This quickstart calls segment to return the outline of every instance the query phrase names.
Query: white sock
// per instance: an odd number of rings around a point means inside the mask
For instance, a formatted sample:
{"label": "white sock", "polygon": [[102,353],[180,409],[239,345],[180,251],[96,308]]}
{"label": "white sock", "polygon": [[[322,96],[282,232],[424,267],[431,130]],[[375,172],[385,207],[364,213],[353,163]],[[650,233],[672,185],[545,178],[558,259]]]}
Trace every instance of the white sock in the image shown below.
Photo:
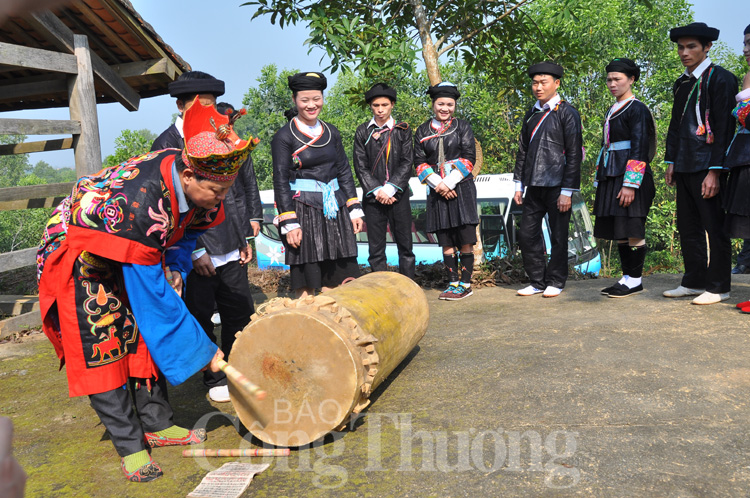
{"label": "white sock", "polygon": [[461,284],[464,288],[468,288],[467,289],[471,287],[471,283],[467,283],[461,282]]}
{"label": "white sock", "polygon": [[642,280],[639,276],[638,278],[634,277],[629,277],[627,281],[623,284],[625,285],[630,289],[632,289],[640,285],[641,285]]}
{"label": "white sock", "polygon": [[630,278],[628,275],[623,275],[623,277],[618,281],[618,285],[619,284],[627,285],[627,283]]}

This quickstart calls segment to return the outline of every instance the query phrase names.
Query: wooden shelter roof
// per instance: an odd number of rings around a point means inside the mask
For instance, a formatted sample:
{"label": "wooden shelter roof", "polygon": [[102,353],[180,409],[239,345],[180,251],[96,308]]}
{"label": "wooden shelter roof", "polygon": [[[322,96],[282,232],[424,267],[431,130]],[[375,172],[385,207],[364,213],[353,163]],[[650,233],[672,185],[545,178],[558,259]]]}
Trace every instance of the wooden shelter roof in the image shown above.
{"label": "wooden shelter roof", "polygon": [[[51,11],[52,15],[61,21],[72,33],[87,35],[91,49],[142,98],[160,95],[167,93],[167,84],[183,72],[190,70],[190,65],[179,56],[138,13],[128,0],[73,0],[64,6]],[[69,105],[66,75],[59,72],[27,68],[16,65],[0,64],[0,112],[5,111],[39,108],[64,107]],[[8,19],[0,28],[0,42],[51,51],[66,51],[59,38],[51,35],[49,30],[40,25],[38,16],[30,15]],[[95,76],[96,97],[98,104],[120,100]]]}

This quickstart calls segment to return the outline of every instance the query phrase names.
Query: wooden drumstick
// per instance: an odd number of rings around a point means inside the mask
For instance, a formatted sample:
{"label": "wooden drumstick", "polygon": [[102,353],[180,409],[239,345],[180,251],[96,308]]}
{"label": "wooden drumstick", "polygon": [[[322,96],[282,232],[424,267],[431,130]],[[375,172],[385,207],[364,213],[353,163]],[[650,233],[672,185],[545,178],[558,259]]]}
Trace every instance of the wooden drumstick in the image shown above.
{"label": "wooden drumstick", "polygon": [[290,455],[290,449],[285,448],[283,449],[205,449],[183,450],[182,457],[190,458],[199,457],[281,457]]}
{"label": "wooden drumstick", "polygon": [[260,389],[260,387],[254,384],[241,373],[222,359],[218,359],[217,364],[222,372],[236,384],[244,390],[248,395],[257,399],[258,400],[263,400],[266,396],[266,392]]}

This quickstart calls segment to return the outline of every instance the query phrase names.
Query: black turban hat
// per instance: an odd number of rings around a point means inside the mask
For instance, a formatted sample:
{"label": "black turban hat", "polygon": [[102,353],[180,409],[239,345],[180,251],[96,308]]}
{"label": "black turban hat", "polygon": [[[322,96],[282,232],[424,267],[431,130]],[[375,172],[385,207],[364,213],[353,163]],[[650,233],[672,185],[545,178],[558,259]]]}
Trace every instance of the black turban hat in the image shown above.
{"label": "black turban hat", "polygon": [[625,58],[615,58],[606,67],[605,69],[607,73],[612,72],[618,72],[623,73],[629,77],[632,76],[637,82],[640,76],[640,67],[632,60]]}
{"label": "black turban hat", "polygon": [[294,92],[310,90],[317,90],[322,91],[327,88],[327,81],[324,74],[317,72],[307,72],[303,73],[299,73],[288,77],[288,87]]}
{"label": "black turban hat", "polygon": [[750,25],[748,25],[745,29],[743,34],[746,35],[750,34]]}
{"label": "black turban hat", "polygon": [[672,42],[677,42],[679,38],[688,37],[696,38],[712,42],[718,40],[720,31],[718,29],[710,27],[703,23],[696,22],[688,25],[687,26],[677,27],[670,30],[670,38]]}
{"label": "black turban hat", "polygon": [[375,83],[365,94],[365,99],[368,104],[372,102],[375,98],[382,97],[386,97],[395,103],[397,99],[397,94],[396,90],[383,83]]}
{"label": "black turban hat", "polygon": [[434,101],[440,98],[450,98],[456,100],[458,100],[460,96],[460,93],[455,85],[449,82],[442,82],[434,86],[430,86],[426,92],[430,97]]}
{"label": "black turban hat", "polygon": [[557,79],[562,78],[564,70],[562,66],[553,62],[543,62],[532,65],[528,70],[528,74],[530,78],[538,74],[547,74],[552,76]]}
{"label": "black turban hat", "polygon": [[217,97],[225,94],[225,85],[224,81],[217,79],[209,74],[198,71],[191,71],[182,74],[174,81],[168,84],[168,90],[171,96],[177,98],[184,96],[190,96],[200,94],[211,94]]}

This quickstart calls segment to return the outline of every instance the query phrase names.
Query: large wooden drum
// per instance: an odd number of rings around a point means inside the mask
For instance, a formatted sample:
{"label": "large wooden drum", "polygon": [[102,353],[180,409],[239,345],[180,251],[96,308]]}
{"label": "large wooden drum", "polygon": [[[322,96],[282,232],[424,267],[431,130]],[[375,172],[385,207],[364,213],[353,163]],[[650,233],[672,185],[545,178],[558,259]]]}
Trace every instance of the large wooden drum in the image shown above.
{"label": "large wooden drum", "polygon": [[428,327],[429,314],[427,300],[421,288],[410,279],[394,272],[374,272],[320,295],[297,300],[284,299],[273,302],[238,335],[229,357],[229,363],[268,393],[264,400],[250,402],[230,380],[229,387],[230,397],[241,421],[254,436],[267,443],[280,446],[300,446],[315,441],[331,431],[343,429],[352,413],[358,413],[369,404],[369,395],[388,376],[419,342]]}

